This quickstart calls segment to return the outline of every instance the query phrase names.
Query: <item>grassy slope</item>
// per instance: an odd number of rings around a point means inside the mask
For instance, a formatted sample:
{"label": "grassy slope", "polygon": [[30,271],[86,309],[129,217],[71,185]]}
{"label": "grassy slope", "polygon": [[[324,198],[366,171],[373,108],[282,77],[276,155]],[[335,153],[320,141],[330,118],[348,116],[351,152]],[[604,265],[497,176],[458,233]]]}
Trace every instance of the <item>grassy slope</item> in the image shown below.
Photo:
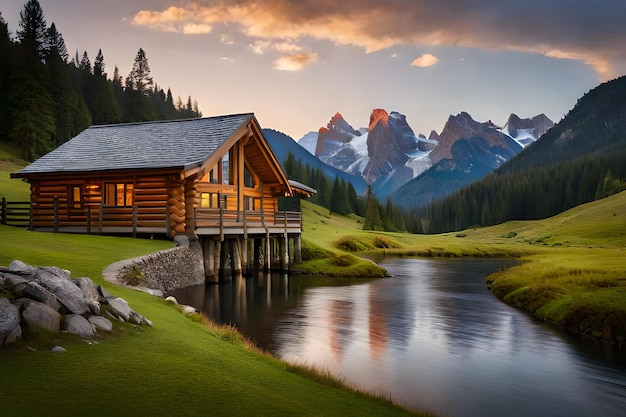
{"label": "grassy slope", "polygon": [[[112,262],[171,247],[171,242],[166,241],[94,236],[36,233],[0,225],[0,265],[7,265],[16,258],[33,265],[56,265],[70,270],[73,277],[88,276],[114,294],[125,298],[135,310],[152,320],[154,328],[120,327],[114,335],[99,338],[89,343],[63,334],[60,343],[69,350],[65,354],[54,354],[48,351],[31,352],[22,345],[0,350],[0,391],[6,400],[2,402],[2,416],[43,415],[66,415],[80,411],[80,415],[224,415],[314,416],[319,415],[405,415],[409,413],[386,402],[338,387],[336,381],[316,376],[245,347],[238,333],[222,329],[211,329],[182,315],[178,310],[164,301],[146,294],[105,283],[101,275],[103,269]],[[13,181],[15,199],[27,199],[29,189],[24,183]],[[19,168],[11,163],[5,163],[1,177]],[[5,194],[7,189],[2,187],[0,195]],[[317,377],[325,383],[315,382]]]}

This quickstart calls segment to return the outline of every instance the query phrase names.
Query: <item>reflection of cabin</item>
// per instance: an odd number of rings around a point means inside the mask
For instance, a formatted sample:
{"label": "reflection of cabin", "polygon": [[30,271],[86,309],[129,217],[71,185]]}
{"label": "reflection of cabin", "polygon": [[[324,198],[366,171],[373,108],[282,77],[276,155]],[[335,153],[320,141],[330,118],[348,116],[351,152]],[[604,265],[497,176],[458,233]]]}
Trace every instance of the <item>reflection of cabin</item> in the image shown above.
{"label": "reflection of cabin", "polygon": [[262,263],[265,267],[275,269],[275,258],[282,258],[281,269],[288,263],[290,247],[297,262],[299,257],[301,226],[300,210],[284,211],[279,210],[279,200],[313,195],[316,191],[288,179],[263,135],[253,113],[186,120],[93,126],[12,176],[26,179],[31,185],[31,226],[32,230],[101,234],[163,234],[171,237],[182,234],[198,236],[204,248],[206,274],[216,276],[219,266],[240,269],[250,265],[249,258]]}

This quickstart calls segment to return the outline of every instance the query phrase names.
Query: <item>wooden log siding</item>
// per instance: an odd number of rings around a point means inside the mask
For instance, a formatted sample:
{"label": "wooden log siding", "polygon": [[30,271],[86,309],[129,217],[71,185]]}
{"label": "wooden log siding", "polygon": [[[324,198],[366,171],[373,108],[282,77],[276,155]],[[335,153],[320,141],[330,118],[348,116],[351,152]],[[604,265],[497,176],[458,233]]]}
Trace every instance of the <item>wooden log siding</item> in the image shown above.
{"label": "wooden log siding", "polygon": [[[35,229],[59,231],[75,231],[91,233],[134,233],[140,232],[151,233],[168,233],[168,178],[164,176],[148,176],[144,177],[112,177],[92,179],[64,179],[48,181],[33,182],[31,186],[31,227]],[[133,205],[129,207],[104,206],[104,193],[106,183],[120,183],[133,184]],[[80,186],[82,194],[81,207],[72,207],[69,193],[72,186]]]}
{"label": "wooden log siding", "polygon": [[186,215],[185,202],[185,195],[184,182],[180,180],[170,181],[168,189],[168,198],[167,202],[169,213],[169,223],[172,235],[183,234],[185,233],[185,219]]}

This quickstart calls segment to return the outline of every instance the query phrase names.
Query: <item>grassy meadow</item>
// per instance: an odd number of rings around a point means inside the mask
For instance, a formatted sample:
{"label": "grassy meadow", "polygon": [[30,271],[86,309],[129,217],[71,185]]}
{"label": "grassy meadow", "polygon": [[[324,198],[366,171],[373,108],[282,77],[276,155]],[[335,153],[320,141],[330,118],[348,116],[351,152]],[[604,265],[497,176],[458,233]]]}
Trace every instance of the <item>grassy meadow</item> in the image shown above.
{"label": "grassy meadow", "polygon": [[[104,282],[101,271],[113,262],[172,247],[168,240],[147,240],[117,237],[40,233],[0,225],[0,265],[7,265],[15,259],[39,266],[54,265],[70,270],[73,277],[88,276],[114,294],[127,300],[132,308],[152,321],[153,328],[118,324],[111,335],[100,336],[88,341],[63,333],[59,340],[40,342],[25,341],[0,349],[0,387],[3,416],[44,415],[48,416],[83,415],[221,416],[244,415],[273,416],[344,416],[349,415],[374,416],[427,415],[407,411],[382,398],[378,398],[347,387],[324,372],[316,372],[279,361],[250,346],[235,329],[214,326],[198,315],[187,317],[175,306],[154,296]],[[28,186],[20,181],[11,180],[12,198],[28,199]],[[2,181],[19,166],[5,161],[0,177]],[[68,351],[60,355],[49,351],[52,344],[62,344]],[[3,181],[0,195],[7,194]]]}
{"label": "grassy meadow", "polygon": [[[200,317],[187,318],[175,307],[156,297],[103,282],[102,271],[109,263],[171,247],[168,240],[146,240],[116,237],[37,233],[0,225],[0,265],[6,265],[16,258],[33,265],[54,265],[70,270],[73,277],[88,276],[114,294],[125,298],[133,308],[154,322],[152,329],[120,324],[112,334],[87,341],[65,335],[58,341],[69,350],[63,354],[54,354],[46,349],[30,349],[27,341],[0,351],[0,391],[5,399],[2,403],[3,415],[65,415],[77,412],[94,415],[189,415],[360,415],[401,415],[409,413],[389,403],[346,388],[325,374],[312,372],[280,362],[250,347],[234,329],[212,327]],[[626,192],[579,207],[553,218],[539,221],[517,222],[432,236],[361,231],[361,219],[354,216],[338,216],[310,203],[304,202],[303,256],[307,260],[297,268],[305,273],[353,276],[383,276],[387,273],[371,260],[387,256],[459,257],[463,256],[514,257],[524,261],[520,265],[490,276],[486,284],[497,297],[558,326],[588,336],[626,344],[626,196]],[[28,199],[28,185],[18,180],[8,180],[8,173],[19,169],[20,163],[5,156],[10,153],[0,147],[0,196],[23,200]]]}

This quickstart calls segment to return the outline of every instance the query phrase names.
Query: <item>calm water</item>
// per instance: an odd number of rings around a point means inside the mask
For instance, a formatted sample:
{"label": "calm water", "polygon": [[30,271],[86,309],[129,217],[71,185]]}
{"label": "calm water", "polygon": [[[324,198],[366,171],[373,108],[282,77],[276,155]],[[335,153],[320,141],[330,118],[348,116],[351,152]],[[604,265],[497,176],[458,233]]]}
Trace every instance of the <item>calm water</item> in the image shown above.
{"label": "calm water", "polygon": [[537,322],[528,316],[500,302],[487,291],[484,282],[486,275],[512,263],[504,260],[441,260],[402,258],[381,263],[394,277],[371,281],[265,276],[235,280],[233,284],[186,289],[173,292],[179,301],[203,310],[217,321],[235,324],[245,334],[283,360],[313,365],[330,371],[349,382],[372,391],[386,394],[410,408],[426,409],[443,416],[626,416],[626,353],[580,342]]}

